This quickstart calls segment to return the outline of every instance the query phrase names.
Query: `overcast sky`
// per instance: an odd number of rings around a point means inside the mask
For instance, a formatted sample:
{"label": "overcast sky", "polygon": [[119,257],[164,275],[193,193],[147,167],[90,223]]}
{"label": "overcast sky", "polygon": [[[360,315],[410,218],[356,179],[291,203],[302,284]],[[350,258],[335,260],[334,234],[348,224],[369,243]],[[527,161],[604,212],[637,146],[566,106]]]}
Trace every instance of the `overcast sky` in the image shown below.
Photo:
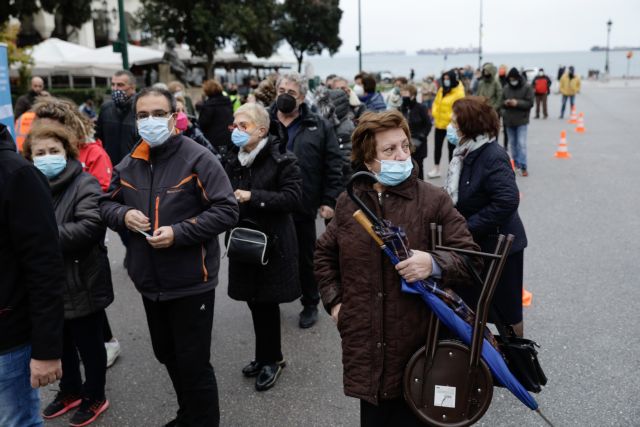
{"label": "overcast sky", "polygon": [[[609,18],[613,21],[611,36],[611,46],[640,46],[640,0],[483,0],[484,11],[483,51],[488,52],[538,52],[587,50],[594,45],[606,45],[606,23]],[[478,46],[479,0],[361,0],[363,51],[404,50],[410,53],[423,48]],[[340,4],[343,14],[340,27],[340,36],[343,42],[339,55],[355,55],[358,38],[358,21],[357,0],[341,0]]]}

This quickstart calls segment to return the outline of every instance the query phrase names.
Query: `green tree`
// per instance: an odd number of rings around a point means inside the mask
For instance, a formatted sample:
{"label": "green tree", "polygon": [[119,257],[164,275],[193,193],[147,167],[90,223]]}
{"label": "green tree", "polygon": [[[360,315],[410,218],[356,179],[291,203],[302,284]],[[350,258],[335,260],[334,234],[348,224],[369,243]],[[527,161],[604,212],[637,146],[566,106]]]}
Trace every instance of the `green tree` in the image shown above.
{"label": "green tree", "polygon": [[253,52],[260,56],[270,56],[277,44],[277,40],[272,23],[276,20],[277,7],[274,0],[142,0],[142,7],[137,15],[151,34],[163,40],[173,37],[177,42],[188,44],[193,54],[206,57],[206,77],[211,77],[215,51],[223,47],[230,41],[239,52]]}
{"label": "green tree", "polygon": [[87,22],[91,20],[92,13],[91,8],[92,0],[39,0],[43,10],[54,15],[55,19],[55,27],[52,36],[64,40],[68,40],[69,36]]}
{"label": "green tree", "polygon": [[301,70],[304,54],[312,55],[321,54],[324,49],[328,50],[331,55],[335,54],[343,42],[339,37],[339,26],[343,11],[339,7],[339,0],[285,0],[282,6],[282,13],[278,28],[281,35],[291,47],[298,62],[298,73]]}
{"label": "green tree", "polygon": [[0,3],[0,25],[4,24],[12,17],[19,19],[23,17],[33,15],[40,9],[37,0],[2,0]]}
{"label": "green tree", "polygon": [[17,47],[16,42],[20,26],[18,25],[10,25],[5,22],[4,24],[0,24],[0,43],[7,44],[9,66],[17,64],[19,65],[19,84],[20,90],[26,92],[31,76],[31,67],[33,64],[33,60],[30,54],[25,49]]}

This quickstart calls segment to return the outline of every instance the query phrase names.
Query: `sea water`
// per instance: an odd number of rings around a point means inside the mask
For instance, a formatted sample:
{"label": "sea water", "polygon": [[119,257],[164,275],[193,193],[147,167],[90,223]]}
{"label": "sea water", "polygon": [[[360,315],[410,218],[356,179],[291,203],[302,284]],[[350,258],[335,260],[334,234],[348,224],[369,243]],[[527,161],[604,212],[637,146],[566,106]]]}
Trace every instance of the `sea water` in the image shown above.
{"label": "sea water", "polygon": [[[582,51],[580,52],[521,53],[487,53],[483,54],[482,62],[491,62],[498,66],[504,63],[509,68],[513,67],[520,68],[542,67],[552,80],[556,79],[559,66],[566,66],[573,65],[580,76],[587,77],[589,70],[598,70],[603,74],[606,52]],[[478,67],[478,54],[465,54],[442,56],[438,55],[384,55],[362,55],[362,66],[364,71],[371,72],[390,71],[394,76],[409,76],[411,69],[415,69],[415,79],[420,80],[427,75],[439,75],[442,71],[455,67],[463,67],[467,65]],[[350,80],[358,73],[358,57],[337,55],[333,57],[324,56],[306,56],[304,60],[313,66],[313,75],[317,75],[324,79],[328,74],[338,74]],[[627,64],[626,51],[611,51],[609,55],[610,73],[611,77],[621,77],[627,75]],[[629,76],[640,76],[640,51],[635,51],[630,61]]]}

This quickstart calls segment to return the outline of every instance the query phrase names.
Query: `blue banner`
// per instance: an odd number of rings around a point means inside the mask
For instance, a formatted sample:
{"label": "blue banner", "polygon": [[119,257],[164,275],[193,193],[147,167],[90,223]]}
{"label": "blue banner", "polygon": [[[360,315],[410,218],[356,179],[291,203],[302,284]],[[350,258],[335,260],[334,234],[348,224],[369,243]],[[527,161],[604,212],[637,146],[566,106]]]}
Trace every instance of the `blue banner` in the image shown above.
{"label": "blue banner", "polygon": [[0,122],[7,126],[15,141],[14,118],[11,97],[8,54],[8,49],[6,44],[0,42]]}

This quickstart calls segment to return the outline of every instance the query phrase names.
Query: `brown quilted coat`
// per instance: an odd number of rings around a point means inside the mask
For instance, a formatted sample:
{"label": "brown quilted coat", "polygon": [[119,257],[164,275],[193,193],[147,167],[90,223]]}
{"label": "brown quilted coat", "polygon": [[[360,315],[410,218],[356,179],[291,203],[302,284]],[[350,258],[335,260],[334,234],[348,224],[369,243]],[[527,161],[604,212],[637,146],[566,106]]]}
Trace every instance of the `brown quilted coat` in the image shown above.
{"label": "brown quilted coat", "polygon": [[[396,399],[402,397],[402,381],[403,371],[412,354],[425,343],[429,310],[418,296],[401,293],[399,276],[389,260],[381,252],[372,239],[352,217],[357,207],[344,192],[338,200],[335,217],[318,241],[315,256],[315,271],[325,309],[329,312],[335,304],[342,302],[337,325],[342,341],[344,394],[377,404],[378,400]],[[389,220],[405,229],[412,249],[427,251],[430,247],[429,223],[434,222],[443,226],[443,245],[475,250],[479,250],[466,227],[466,221],[455,209],[449,196],[441,189],[417,179],[415,174],[400,185],[389,188],[382,195],[382,205],[378,201],[378,193],[369,185],[356,185],[355,192],[378,216]],[[442,269],[442,284],[453,289],[471,284],[466,268],[459,257],[449,252],[437,251],[431,254]]]}

